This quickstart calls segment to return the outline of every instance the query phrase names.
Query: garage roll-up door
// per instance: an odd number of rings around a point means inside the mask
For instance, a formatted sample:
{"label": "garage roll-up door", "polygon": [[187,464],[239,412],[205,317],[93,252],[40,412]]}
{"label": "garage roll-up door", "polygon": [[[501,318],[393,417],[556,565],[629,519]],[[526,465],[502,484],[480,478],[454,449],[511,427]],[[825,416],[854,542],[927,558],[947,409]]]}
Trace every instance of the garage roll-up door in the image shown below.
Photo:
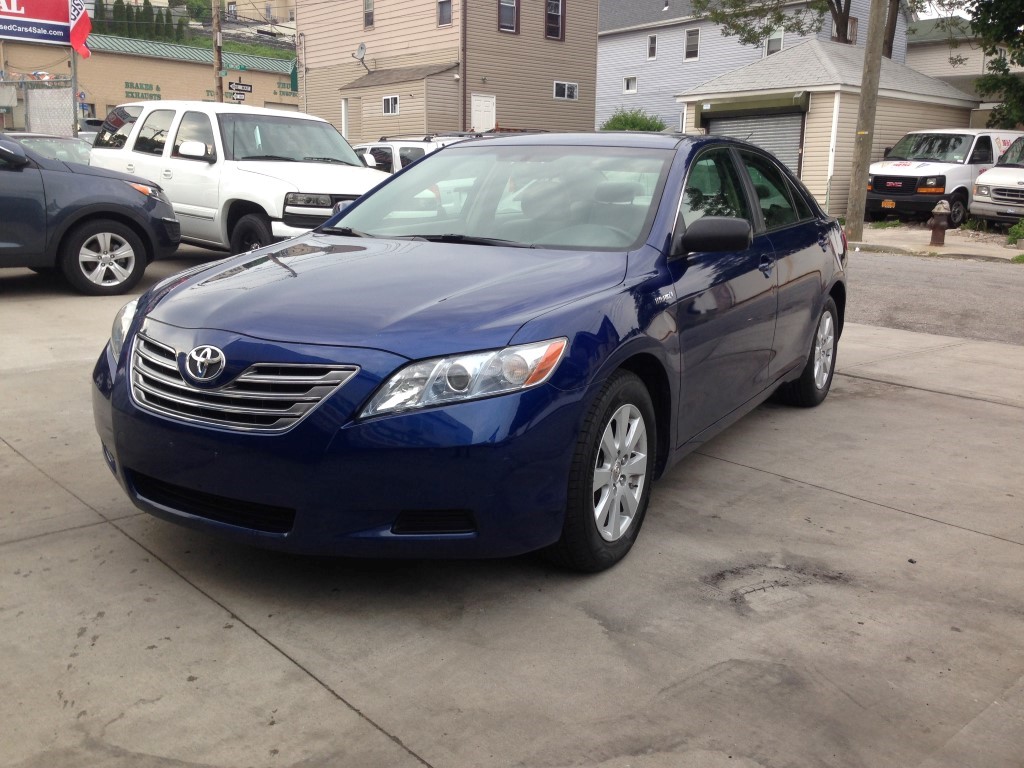
{"label": "garage roll-up door", "polygon": [[709,133],[744,139],[771,152],[783,163],[795,173],[799,173],[799,153],[801,140],[803,113],[778,115],[735,117],[711,119],[709,123]]}

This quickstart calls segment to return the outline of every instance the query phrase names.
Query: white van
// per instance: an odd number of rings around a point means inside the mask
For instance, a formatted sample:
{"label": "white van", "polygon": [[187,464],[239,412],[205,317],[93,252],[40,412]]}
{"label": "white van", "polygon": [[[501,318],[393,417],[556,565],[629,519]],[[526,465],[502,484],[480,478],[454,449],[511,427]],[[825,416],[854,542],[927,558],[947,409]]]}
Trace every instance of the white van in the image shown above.
{"label": "white van", "polygon": [[366,167],[340,133],[327,120],[300,113],[230,104],[168,100],[130,103],[116,107],[107,117],[95,139],[91,155],[91,165],[126,172],[153,180],[164,189],[181,224],[181,241],[238,253],[305,232],[329,219],[334,204],[355,199],[389,177],[384,173]]}
{"label": "white van", "polygon": [[1024,136],[1024,132],[963,128],[909,132],[887,151],[884,160],[871,165],[865,211],[870,220],[879,220],[889,215],[927,218],[939,200],[947,200],[950,206],[950,227],[958,227],[965,220],[972,201],[972,191],[978,174],[988,170],[1015,139]]}
{"label": "white van", "polygon": [[1024,218],[1024,136],[1016,140],[999,158],[996,165],[978,176],[974,189],[974,197],[970,207],[971,214],[979,218],[1000,223],[1014,224]]}

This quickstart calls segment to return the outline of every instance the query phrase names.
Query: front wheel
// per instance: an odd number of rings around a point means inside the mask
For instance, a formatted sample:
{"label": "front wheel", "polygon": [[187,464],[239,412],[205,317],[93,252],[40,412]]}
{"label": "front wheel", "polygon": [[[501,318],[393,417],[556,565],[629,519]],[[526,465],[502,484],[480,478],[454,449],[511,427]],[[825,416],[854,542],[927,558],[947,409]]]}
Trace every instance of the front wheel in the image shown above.
{"label": "front wheel", "polygon": [[257,213],[244,215],[239,219],[231,233],[230,240],[231,249],[234,254],[244,253],[270,244],[273,240],[270,222],[265,215]]}
{"label": "front wheel", "polygon": [[825,303],[815,331],[811,352],[799,379],[780,387],[778,393],[781,399],[788,404],[803,407],[814,407],[824,401],[828,394],[833,377],[836,359],[838,338],[838,312],[834,301],[830,296]]}
{"label": "front wheel", "polygon": [[62,272],[72,286],[80,292],[89,295],[114,295],[126,292],[140,280],[146,267],[147,258],[144,246],[140,238],[130,227],[117,221],[101,219],[87,222],[80,225],[69,234],[62,245],[59,264]]}
{"label": "front wheel", "polygon": [[962,194],[958,193],[951,197],[949,203],[950,207],[949,222],[949,228],[953,229],[961,226],[967,218],[968,212],[968,205],[966,197]]}
{"label": "front wheel", "polygon": [[567,567],[584,572],[596,572],[609,568],[626,556],[637,538],[649,502],[656,457],[656,426],[651,398],[643,382],[629,371],[617,371],[607,382],[591,408],[579,434],[570,472],[566,513],[561,539],[549,550],[552,557]]}

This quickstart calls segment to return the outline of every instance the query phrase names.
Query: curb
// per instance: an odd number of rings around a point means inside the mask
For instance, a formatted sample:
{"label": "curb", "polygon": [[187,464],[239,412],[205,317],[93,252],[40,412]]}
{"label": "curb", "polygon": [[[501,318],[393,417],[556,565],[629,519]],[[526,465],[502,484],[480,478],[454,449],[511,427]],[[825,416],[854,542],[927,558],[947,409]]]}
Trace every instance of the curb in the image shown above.
{"label": "curb", "polygon": [[[897,246],[891,246],[862,242],[849,242],[848,245],[851,250],[855,249],[864,252],[886,253],[931,258],[945,258],[961,260],[973,260],[997,263],[1011,263],[1017,252],[1005,257],[987,255],[952,252],[942,252],[924,249],[913,249]],[[1024,252],[1023,247],[1020,252]]]}

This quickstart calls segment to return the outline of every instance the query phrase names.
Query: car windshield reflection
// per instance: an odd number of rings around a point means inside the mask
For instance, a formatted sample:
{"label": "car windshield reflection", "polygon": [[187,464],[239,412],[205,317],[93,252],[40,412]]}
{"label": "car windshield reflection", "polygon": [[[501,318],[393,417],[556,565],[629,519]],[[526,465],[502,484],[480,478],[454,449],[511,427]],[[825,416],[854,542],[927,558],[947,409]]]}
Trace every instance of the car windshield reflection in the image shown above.
{"label": "car windshield reflection", "polygon": [[553,146],[491,146],[485,141],[447,149],[408,169],[384,187],[333,221],[331,231],[347,229],[382,238],[419,238],[455,244],[464,243],[597,250],[623,250],[633,248],[645,241],[673,154],[663,149]]}

